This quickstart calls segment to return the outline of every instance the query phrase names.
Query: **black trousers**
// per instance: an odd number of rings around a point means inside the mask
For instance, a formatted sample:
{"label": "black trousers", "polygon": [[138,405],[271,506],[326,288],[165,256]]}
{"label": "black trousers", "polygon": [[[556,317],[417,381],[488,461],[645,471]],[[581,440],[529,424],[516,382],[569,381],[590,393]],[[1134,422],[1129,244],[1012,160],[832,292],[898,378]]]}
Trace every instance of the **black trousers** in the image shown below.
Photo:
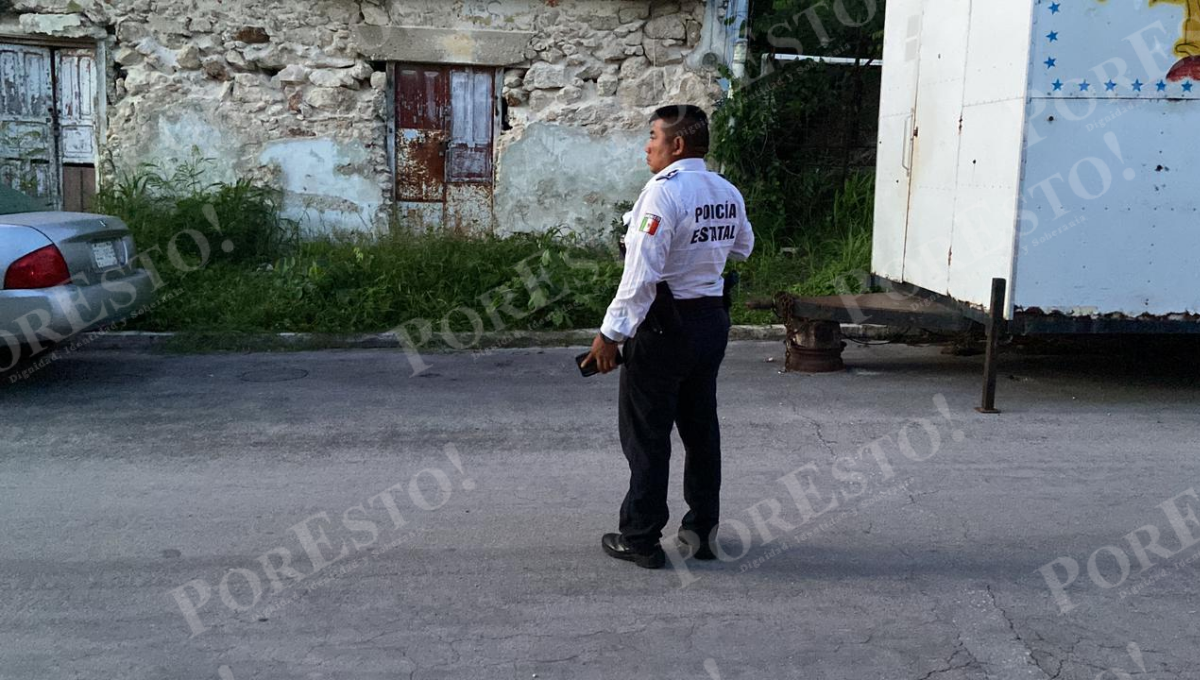
{"label": "black trousers", "polygon": [[706,538],[720,520],[721,452],[716,393],[718,371],[725,354],[730,328],[729,312],[719,306],[681,312],[681,329],[666,332],[644,325],[625,345],[625,362],[620,373],[619,416],[620,441],[630,469],[630,486],[620,511],[620,532],[624,540],[636,550],[647,551],[657,546],[670,516],[667,503],[672,425],[677,427],[685,448],[684,497],[689,509],[680,527]]}

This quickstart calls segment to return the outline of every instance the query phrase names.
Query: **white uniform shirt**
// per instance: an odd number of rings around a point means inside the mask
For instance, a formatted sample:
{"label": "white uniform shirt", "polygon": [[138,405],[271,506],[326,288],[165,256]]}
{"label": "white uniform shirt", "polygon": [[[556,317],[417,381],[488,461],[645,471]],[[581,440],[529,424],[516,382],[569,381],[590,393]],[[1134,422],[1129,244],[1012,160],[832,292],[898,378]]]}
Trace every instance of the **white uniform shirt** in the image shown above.
{"label": "white uniform shirt", "polygon": [[620,341],[633,336],[645,318],[656,296],[657,283],[666,280],[676,300],[721,296],[723,292],[722,274],[728,258],[744,261],[753,251],[754,235],[746,215],[744,199],[735,187],[717,174],[708,171],[702,159],[691,158],[677,161],[655,175],[644,187],[633,209],[627,231],[625,267],[619,289],[604,318],[600,331],[610,339]]}

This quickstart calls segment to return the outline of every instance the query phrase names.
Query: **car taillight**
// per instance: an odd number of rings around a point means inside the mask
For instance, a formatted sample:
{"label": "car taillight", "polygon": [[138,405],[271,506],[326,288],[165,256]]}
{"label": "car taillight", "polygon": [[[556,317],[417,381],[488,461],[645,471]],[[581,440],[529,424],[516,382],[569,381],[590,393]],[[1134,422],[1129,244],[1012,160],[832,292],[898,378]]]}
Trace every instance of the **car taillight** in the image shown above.
{"label": "car taillight", "polygon": [[50,245],[35,251],[19,259],[8,268],[4,281],[4,289],[32,289],[47,288],[62,285],[70,281],[70,275],[65,260],[57,247]]}

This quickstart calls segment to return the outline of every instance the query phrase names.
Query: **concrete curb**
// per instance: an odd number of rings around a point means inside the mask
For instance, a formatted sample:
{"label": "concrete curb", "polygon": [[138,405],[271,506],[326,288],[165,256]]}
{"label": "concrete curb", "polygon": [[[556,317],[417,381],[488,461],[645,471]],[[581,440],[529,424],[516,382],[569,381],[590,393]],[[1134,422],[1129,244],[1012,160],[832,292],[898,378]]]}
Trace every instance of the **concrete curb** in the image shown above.
{"label": "concrete curb", "polygon": [[[78,349],[113,351],[161,351],[188,353],[200,353],[212,351],[292,351],[330,349],[402,349],[406,347],[395,332],[367,334],[279,333],[271,334],[142,332],[141,331],[84,333],[71,344]],[[473,334],[461,334],[454,338],[437,335],[420,351],[445,351],[508,348],[588,346],[596,334],[596,328],[563,331],[514,331],[485,333],[477,337]],[[731,329],[730,340],[735,341],[764,341],[783,342],[786,328],[782,325],[738,325]],[[842,326],[842,335],[848,339],[863,340],[882,340],[896,338],[897,330],[884,326],[847,324]]]}

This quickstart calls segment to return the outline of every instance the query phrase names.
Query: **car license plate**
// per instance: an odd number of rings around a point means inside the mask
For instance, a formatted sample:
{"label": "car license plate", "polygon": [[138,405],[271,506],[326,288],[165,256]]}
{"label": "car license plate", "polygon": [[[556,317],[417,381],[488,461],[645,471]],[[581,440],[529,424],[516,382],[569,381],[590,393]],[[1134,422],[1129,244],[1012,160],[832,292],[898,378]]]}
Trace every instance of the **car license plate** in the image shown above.
{"label": "car license plate", "polygon": [[102,269],[106,269],[119,266],[119,262],[116,249],[116,242],[112,241],[92,243],[92,249],[95,262],[98,267]]}

